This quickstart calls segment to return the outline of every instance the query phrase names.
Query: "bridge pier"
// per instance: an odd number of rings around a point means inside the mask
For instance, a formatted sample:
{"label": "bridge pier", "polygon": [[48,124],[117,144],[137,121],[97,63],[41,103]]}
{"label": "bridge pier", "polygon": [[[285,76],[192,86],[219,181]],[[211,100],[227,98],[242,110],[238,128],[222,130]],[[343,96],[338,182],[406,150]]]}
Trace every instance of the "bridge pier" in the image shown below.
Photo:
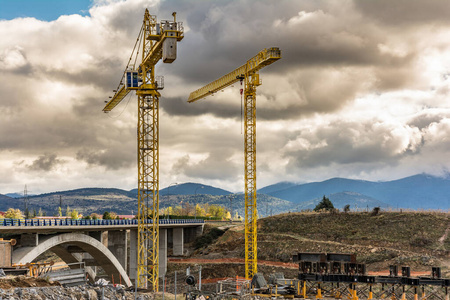
{"label": "bridge pier", "polygon": [[116,231],[108,231],[108,248],[114,255],[120,263],[125,270],[127,266],[127,237],[126,230],[121,230],[123,231],[114,230]]}
{"label": "bridge pier", "polygon": [[164,229],[160,228],[159,233],[159,276],[160,278],[164,277],[167,271],[167,229]]}
{"label": "bridge pier", "polygon": [[129,273],[128,273],[130,278],[133,282],[136,280],[137,270],[137,252],[138,244],[138,233],[137,229],[134,229],[130,230],[130,252],[129,269]]}
{"label": "bridge pier", "polygon": [[184,239],[183,228],[173,228],[173,255],[176,256],[183,256],[184,250]]}

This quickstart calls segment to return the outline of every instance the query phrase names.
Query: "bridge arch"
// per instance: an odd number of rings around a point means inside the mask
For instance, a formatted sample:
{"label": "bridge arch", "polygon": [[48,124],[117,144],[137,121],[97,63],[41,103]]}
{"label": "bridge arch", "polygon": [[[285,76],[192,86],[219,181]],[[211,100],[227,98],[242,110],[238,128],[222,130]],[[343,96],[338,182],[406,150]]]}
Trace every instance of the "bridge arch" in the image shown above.
{"label": "bridge arch", "polygon": [[[60,256],[61,245],[75,245],[91,255],[94,259],[105,271],[110,277],[113,276],[118,283],[121,276],[123,282],[128,286],[132,285],[130,280],[126,272],[123,267],[109,249],[97,240],[87,235],[78,233],[65,233],[42,239],[37,246],[31,247],[24,247],[14,250],[12,260],[14,264],[24,264],[28,262],[31,262],[41,254],[47,251],[51,251]],[[64,260],[68,257],[60,257]]]}

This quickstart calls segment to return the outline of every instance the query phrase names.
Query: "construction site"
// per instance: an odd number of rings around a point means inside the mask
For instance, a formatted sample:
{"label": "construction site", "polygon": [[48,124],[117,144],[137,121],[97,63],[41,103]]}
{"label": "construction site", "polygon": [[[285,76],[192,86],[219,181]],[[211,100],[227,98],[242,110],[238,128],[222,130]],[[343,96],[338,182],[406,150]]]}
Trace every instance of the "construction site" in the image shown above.
{"label": "construction site", "polygon": [[[177,44],[184,39],[184,28],[174,11],[171,20],[160,21],[146,9],[139,34],[124,71],[119,84],[102,110],[106,113],[112,111],[130,93],[134,92],[137,96],[138,205],[136,222],[71,222],[59,220],[40,223],[28,220],[9,223],[5,221],[0,227],[10,238],[0,241],[0,267],[10,272],[57,281],[67,275],[72,280],[75,276],[79,280],[65,282],[69,286],[98,282],[98,273],[88,273],[85,267],[103,268],[107,280],[124,287],[130,297],[147,293],[177,298],[181,293],[186,300],[255,299],[383,299],[420,300],[430,299],[450,300],[449,255],[449,224],[448,212],[439,213],[436,217],[438,237],[422,243],[408,244],[408,238],[391,241],[364,236],[356,242],[337,234],[328,236],[333,230],[328,219],[312,226],[313,220],[330,217],[340,224],[350,224],[343,220],[352,214],[321,212],[307,215],[310,226],[323,228],[323,232],[307,235],[304,230],[295,231],[296,226],[304,223],[301,213],[280,215],[259,220],[257,210],[256,89],[263,84],[259,72],[282,58],[282,49],[270,47],[261,50],[241,65],[219,78],[192,92],[186,100],[193,105],[202,105],[201,100],[235,84],[240,86],[241,99],[229,99],[243,102],[244,174],[245,215],[242,224],[206,223],[197,219],[180,221],[160,219],[159,170],[164,167],[164,161],[160,161],[160,139],[159,128],[160,114],[159,103],[164,87],[164,77],[157,75],[156,67],[159,62],[174,63],[177,57]],[[55,270],[52,262],[25,261],[33,255],[42,255],[44,246],[58,255],[71,273],[51,275]],[[362,218],[369,223],[380,222],[379,228],[388,221],[403,218],[407,213],[372,215],[368,213],[354,213],[353,219]],[[213,226],[222,232],[206,245],[195,246],[196,241],[210,231]],[[345,229],[355,235],[364,227],[363,223],[357,228]],[[422,264],[413,259],[417,257],[431,257]],[[290,222],[281,233],[281,218]],[[292,239],[297,243],[282,248],[283,243]],[[102,299],[101,289],[97,289],[97,299]],[[5,289],[13,286],[3,286],[0,277],[0,288]],[[25,254],[26,247],[34,248]],[[355,245],[362,245],[364,252]],[[355,252],[364,253],[360,258]],[[377,270],[369,270],[369,264]]]}

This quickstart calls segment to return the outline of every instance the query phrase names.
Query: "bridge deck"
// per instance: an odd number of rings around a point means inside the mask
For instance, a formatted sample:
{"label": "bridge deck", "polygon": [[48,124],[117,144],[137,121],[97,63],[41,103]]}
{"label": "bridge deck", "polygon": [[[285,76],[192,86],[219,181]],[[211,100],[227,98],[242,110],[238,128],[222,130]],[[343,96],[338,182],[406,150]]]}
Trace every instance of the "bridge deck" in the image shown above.
{"label": "bridge deck", "polygon": [[[138,225],[138,220],[83,220],[61,219],[44,220],[26,219],[4,219],[0,221],[0,233],[14,233],[18,234],[25,233],[40,233],[63,232],[86,231],[99,231],[133,229],[137,229]],[[160,219],[160,228],[191,227],[200,226],[204,224],[204,220],[194,219]],[[147,224],[152,224],[152,220],[147,220]]]}

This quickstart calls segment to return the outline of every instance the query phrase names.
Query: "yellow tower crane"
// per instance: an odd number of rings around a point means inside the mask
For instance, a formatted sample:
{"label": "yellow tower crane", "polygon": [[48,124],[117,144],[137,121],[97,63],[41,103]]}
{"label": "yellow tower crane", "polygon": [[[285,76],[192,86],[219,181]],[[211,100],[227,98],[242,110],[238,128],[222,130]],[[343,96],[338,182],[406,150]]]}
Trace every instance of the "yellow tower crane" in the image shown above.
{"label": "yellow tower crane", "polygon": [[[176,12],[172,13],[174,20],[157,22],[156,16],[150,15],[146,8],[142,26],[127,66],[115,94],[102,111],[109,112],[125,98],[130,91],[136,91],[138,98],[138,220],[137,286],[142,287],[148,287],[158,292],[159,262],[159,98],[161,94],[157,91],[164,87],[163,77],[155,77],[155,65],[162,59],[164,63],[172,63],[176,58],[176,44],[184,38],[182,22],[176,22]],[[140,57],[140,65],[136,64]],[[134,64],[131,63],[134,57]]]}
{"label": "yellow tower crane", "polygon": [[281,58],[281,52],[279,48],[273,47],[260,51],[257,55],[250,59],[243,65],[231,72],[197,90],[191,93],[187,102],[193,102],[212,94],[229,86],[238,81],[244,81],[244,140],[245,162],[245,262],[245,275],[247,279],[252,278],[257,272],[257,217],[256,174],[256,87],[262,84],[259,78],[259,70],[266,66],[271,64]]}

